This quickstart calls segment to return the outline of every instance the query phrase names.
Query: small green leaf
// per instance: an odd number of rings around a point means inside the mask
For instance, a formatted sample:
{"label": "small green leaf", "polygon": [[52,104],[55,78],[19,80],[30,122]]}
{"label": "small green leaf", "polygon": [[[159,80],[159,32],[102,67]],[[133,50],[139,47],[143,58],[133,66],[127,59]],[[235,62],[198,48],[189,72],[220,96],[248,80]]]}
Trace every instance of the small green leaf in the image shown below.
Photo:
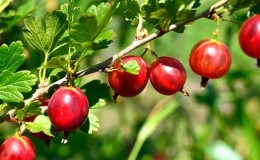
{"label": "small green leaf", "polygon": [[90,125],[89,128],[88,133],[91,134],[95,131],[98,131],[100,127],[100,124],[98,122],[99,120],[98,119],[94,114],[90,113],[89,113],[88,117]]}
{"label": "small green leaf", "polygon": [[46,66],[44,66],[42,67],[49,68],[60,68],[64,69],[65,67],[68,63],[68,61],[63,57],[55,57],[51,58],[51,60],[47,62]]}
{"label": "small green leaf", "polygon": [[88,116],[88,118],[84,124],[80,127],[80,130],[87,134],[91,134],[95,131],[98,131],[100,127],[100,124],[97,122],[99,121],[97,117],[92,113],[90,112]]}
{"label": "small green leaf", "polygon": [[22,121],[25,117],[31,117],[36,116],[42,113],[40,112],[42,111],[40,107],[39,108],[40,104],[38,101],[33,101],[35,102],[32,102],[27,105],[21,109],[17,110],[16,113],[16,119],[17,117],[18,121]]}
{"label": "small green leaf", "polygon": [[105,3],[101,3],[97,6],[93,5],[88,8],[86,12],[88,14],[90,14],[95,15],[95,16],[97,19],[98,26],[100,24],[106,14],[107,11],[109,7],[109,5]]}
{"label": "small green leaf", "polygon": [[11,102],[19,102],[23,100],[23,95],[20,93],[26,93],[31,91],[31,86],[35,85],[36,80],[37,80],[35,75],[30,74],[30,71],[21,71],[14,73],[12,73],[8,71],[3,71],[0,75],[0,99]]}
{"label": "small green leaf", "polygon": [[135,0],[126,0],[126,10],[125,12],[126,20],[132,21],[139,17],[140,9],[139,3]]}
{"label": "small green leaf", "polygon": [[95,36],[95,31],[98,25],[98,23],[95,15],[91,14],[84,14],[86,15],[82,15],[79,19],[78,22],[72,25],[71,31],[70,33],[71,35],[77,42],[84,43],[92,41]]}
{"label": "small green leaf", "polygon": [[127,62],[126,63],[121,65],[124,70],[129,73],[132,74],[136,75],[139,74],[140,67],[138,63],[138,62],[135,61],[135,60],[131,60]]}
{"label": "small green leaf", "polygon": [[99,50],[105,48],[107,48],[109,44],[113,42],[113,40],[111,40],[115,37],[116,33],[111,30],[106,30],[108,31],[103,31],[102,33],[97,36],[92,44],[92,49],[95,50]]}
{"label": "small green leaf", "polygon": [[5,44],[3,44],[0,48],[0,74],[3,70],[7,70],[12,73],[16,71],[23,63],[25,60],[25,55],[21,54],[23,53],[23,47],[22,43],[18,41],[19,42],[15,42],[11,43],[9,47]]}
{"label": "small green leaf", "polygon": [[53,51],[56,46],[59,40],[62,36],[66,30],[68,26],[68,23],[66,19],[66,14],[60,11],[55,11],[51,13],[47,13],[47,14],[44,20],[44,23],[42,23],[41,19],[38,17],[30,15],[24,20],[25,26],[25,28],[23,28],[23,31],[25,38],[28,42],[35,50],[40,51],[44,53],[49,53]]}
{"label": "small green leaf", "polygon": [[99,99],[99,101],[92,106],[91,109],[95,109],[100,108],[106,105],[106,101],[103,99]]}
{"label": "small green leaf", "polygon": [[51,133],[51,123],[48,116],[42,115],[40,115],[35,118],[34,122],[30,122],[26,123],[26,130],[27,128],[30,132],[35,133],[37,133],[42,131],[43,132],[47,135],[51,136],[55,136]]}
{"label": "small green leaf", "polygon": [[86,94],[88,98],[90,108],[91,107],[97,107],[97,106],[101,107],[105,102],[102,102],[105,100],[100,100],[106,98],[106,99],[110,98],[110,87],[106,85],[108,84],[102,83],[99,81],[101,80],[95,80],[88,82],[88,83],[81,87],[84,91]]}

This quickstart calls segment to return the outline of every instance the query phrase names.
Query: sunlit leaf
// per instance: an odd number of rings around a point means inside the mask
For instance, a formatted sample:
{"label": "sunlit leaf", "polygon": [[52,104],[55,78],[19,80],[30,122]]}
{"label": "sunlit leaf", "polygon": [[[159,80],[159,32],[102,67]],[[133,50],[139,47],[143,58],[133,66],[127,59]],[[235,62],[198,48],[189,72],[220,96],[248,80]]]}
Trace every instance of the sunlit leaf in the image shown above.
{"label": "sunlit leaf", "polygon": [[41,132],[41,131],[47,135],[51,136],[55,136],[51,133],[51,123],[48,116],[40,115],[35,118],[34,122],[27,122],[26,125],[26,130],[27,128],[30,132],[35,133]]}

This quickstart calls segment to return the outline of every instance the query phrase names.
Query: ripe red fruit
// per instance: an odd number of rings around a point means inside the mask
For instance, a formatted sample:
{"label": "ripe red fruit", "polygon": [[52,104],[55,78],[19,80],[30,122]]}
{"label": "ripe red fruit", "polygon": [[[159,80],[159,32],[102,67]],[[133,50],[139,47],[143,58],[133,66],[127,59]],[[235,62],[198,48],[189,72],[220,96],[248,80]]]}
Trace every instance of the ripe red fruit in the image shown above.
{"label": "ripe red fruit", "polygon": [[184,67],[177,59],[170,57],[162,56],[164,57],[160,57],[151,63],[150,68],[150,81],[155,90],[160,93],[166,95],[171,95],[179,91],[185,92],[183,93],[187,95],[189,94],[184,90],[183,89],[186,79],[186,72]]}
{"label": "ripe red fruit", "polygon": [[11,137],[10,137],[4,141],[0,148],[0,159],[3,160],[33,160],[35,159],[36,151],[35,147],[31,140],[28,138],[24,136],[13,136]]}
{"label": "ripe red fruit", "polygon": [[85,121],[88,115],[89,109],[89,105],[88,100],[85,94],[78,88],[70,86],[62,86],[54,93],[50,99],[48,106],[48,114],[51,122],[57,129],[61,131],[65,131],[69,132],[75,130],[81,126]]}
{"label": "ripe red fruit", "polygon": [[193,48],[190,55],[189,59],[189,63],[191,68],[194,72],[202,77],[201,87],[203,88],[206,86],[208,79],[214,79],[219,78],[225,75],[228,71],[231,65],[231,54],[228,47],[224,44],[212,39],[206,39],[197,43]]}
{"label": "ripe red fruit", "polygon": [[129,73],[122,69],[120,69],[120,61],[116,61],[113,65],[114,70],[115,69],[119,69],[109,73],[108,78],[109,83],[111,87],[115,92],[117,94],[123,97],[130,97],[135,96],[142,92],[144,89],[148,81],[149,75],[149,68],[146,62],[141,58],[137,56],[126,56],[121,59],[121,60],[123,64],[126,64],[128,61],[135,60],[138,64],[140,68],[139,72],[137,75]]}
{"label": "ripe red fruit", "polygon": [[240,29],[239,38],[239,42],[242,49],[248,56],[255,58],[258,60],[257,66],[260,67],[260,15],[254,15],[246,20],[243,24]]}

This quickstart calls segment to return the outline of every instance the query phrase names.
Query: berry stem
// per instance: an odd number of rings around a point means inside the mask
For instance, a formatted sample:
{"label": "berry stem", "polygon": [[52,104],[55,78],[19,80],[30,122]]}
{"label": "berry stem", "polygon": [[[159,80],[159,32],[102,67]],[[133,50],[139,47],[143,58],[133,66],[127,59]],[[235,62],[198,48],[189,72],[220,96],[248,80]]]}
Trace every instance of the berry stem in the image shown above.
{"label": "berry stem", "polygon": [[182,88],[181,90],[180,88],[180,92],[185,96],[190,96],[190,94],[188,93],[186,89]]}
{"label": "berry stem", "polygon": [[117,99],[119,95],[119,94],[115,92],[113,96],[113,102],[116,103],[117,103]]}
{"label": "berry stem", "polygon": [[204,77],[202,77],[201,80],[201,90],[204,90],[207,84],[209,79]]}
{"label": "berry stem", "polygon": [[215,41],[216,40],[218,39],[219,31],[220,21],[220,17],[216,14],[213,15],[214,20],[218,21],[217,22],[216,29],[213,33]]}
{"label": "berry stem", "polygon": [[65,144],[68,143],[69,136],[70,132],[68,132],[64,131],[64,136],[61,142],[61,143]]}
{"label": "berry stem", "polygon": [[257,67],[260,68],[260,59],[257,59]]}

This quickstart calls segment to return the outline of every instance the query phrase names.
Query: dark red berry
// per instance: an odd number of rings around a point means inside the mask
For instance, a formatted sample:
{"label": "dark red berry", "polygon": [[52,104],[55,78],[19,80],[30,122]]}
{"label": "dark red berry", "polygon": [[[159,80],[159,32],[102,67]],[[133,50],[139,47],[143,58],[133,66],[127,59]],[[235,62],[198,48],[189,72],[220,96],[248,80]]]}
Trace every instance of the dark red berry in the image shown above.
{"label": "dark red berry", "polygon": [[89,105],[88,100],[85,94],[78,88],[70,86],[62,86],[54,93],[50,99],[48,107],[48,114],[51,122],[58,130],[63,131],[67,131],[67,132],[75,130],[81,126],[85,121],[88,115],[89,109]]}
{"label": "dark red berry", "polygon": [[214,79],[219,78],[225,75],[228,71],[231,65],[231,54],[228,47],[224,44],[212,39],[206,39],[197,43],[193,48],[190,55],[189,59],[189,63],[191,68],[194,72],[202,77],[201,87],[203,88],[206,86],[208,78],[209,79]]}
{"label": "dark red berry", "polygon": [[[150,81],[155,90],[160,93],[166,95],[171,95],[179,91],[182,91],[184,85],[186,80],[186,72],[184,67],[177,59],[170,57],[162,56],[164,57],[160,57],[151,63],[150,68]],[[186,91],[185,94],[189,94]]]}
{"label": "dark red berry", "polygon": [[109,73],[108,78],[109,83],[111,87],[115,92],[117,94],[124,97],[130,97],[135,96],[142,92],[147,84],[149,76],[149,68],[146,62],[141,58],[137,56],[126,56],[121,59],[124,65],[125,64],[129,61],[134,60],[137,62],[140,68],[138,75],[129,73],[122,69],[121,69],[119,60],[114,63],[113,66],[114,69],[119,69]]}
{"label": "dark red berry", "polygon": [[24,136],[14,136],[10,137],[4,141],[0,148],[0,159],[3,160],[34,160],[36,155],[36,150],[34,145],[30,139]]}
{"label": "dark red berry", "polygon": [[239,42],[242,49],[248,56],[255,58],[258,60],[258,68],[260,65],[260,15],[254,15],[246,20],[243,24],[240,29],[239,38]]}

